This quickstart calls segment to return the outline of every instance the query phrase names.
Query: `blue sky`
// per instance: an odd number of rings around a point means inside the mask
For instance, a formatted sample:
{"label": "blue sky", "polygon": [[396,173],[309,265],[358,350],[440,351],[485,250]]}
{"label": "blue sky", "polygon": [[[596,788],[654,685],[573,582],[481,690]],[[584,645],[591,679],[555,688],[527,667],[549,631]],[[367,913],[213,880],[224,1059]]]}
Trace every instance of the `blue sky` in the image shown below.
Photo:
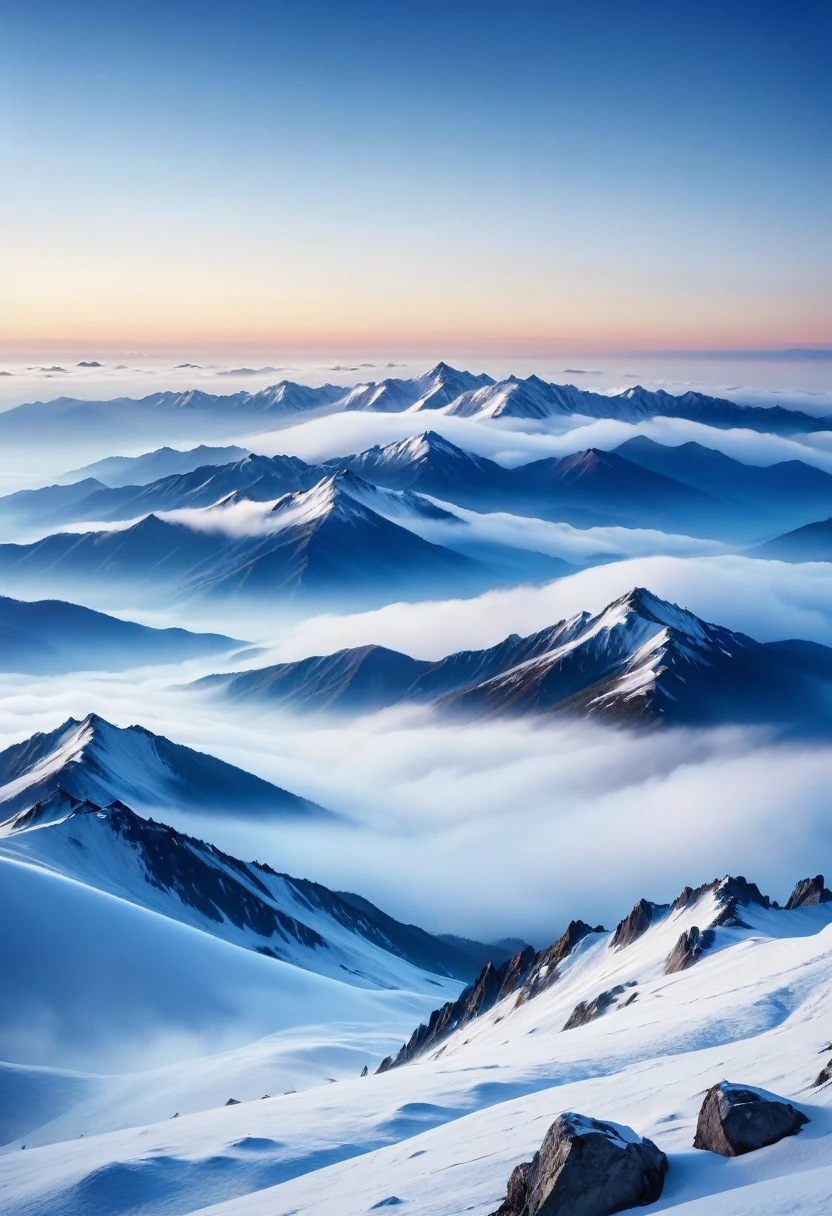
{"label": "blue sky", "polygon": [[831,341],[829,212],[832,196],[829,5],[612,3],[542,4],[215,3],[13,2],[0,2],[0,145],[7,170],[0,215],[11,240],[0,297],[0,328],[18,344],[65,338],[170,342],[194,338],[307,346],[332,343],[484,345],[533,351],[555,345],[596,349],[747,347],[813,344]]}

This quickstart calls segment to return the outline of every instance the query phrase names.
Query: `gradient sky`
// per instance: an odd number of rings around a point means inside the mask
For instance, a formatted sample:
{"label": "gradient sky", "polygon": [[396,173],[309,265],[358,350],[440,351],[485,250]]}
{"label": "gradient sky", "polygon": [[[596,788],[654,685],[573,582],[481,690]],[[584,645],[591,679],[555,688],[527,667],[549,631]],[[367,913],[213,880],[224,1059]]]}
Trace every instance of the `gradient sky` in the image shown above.
{"label": "gradient sky", "polygon": [[659,3],[622,0],[394,4],[191,0],[0,0],[0,151],[5,172],[0,197],[0,341],[8,348],[68,341],[166,346],[195,341],[297,349],[323,346],[507,351],[747,348],[832,343],[832,113],[829,78],[832,25],[829,3]]}

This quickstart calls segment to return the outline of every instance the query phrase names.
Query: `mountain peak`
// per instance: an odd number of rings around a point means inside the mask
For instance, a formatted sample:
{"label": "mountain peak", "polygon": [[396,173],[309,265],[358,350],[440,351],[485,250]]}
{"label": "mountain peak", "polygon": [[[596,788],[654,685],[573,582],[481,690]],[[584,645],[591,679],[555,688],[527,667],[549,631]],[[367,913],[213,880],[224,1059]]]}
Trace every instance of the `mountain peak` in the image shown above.
{"label": "mountain peak", "polygon": [[634,587],[605,608],[602,615],[618,610],[634,614],[645,620],[660,624],[664,627],[700,640],[704,637],[705,623],[691,611],[659,597],[645,587]]}

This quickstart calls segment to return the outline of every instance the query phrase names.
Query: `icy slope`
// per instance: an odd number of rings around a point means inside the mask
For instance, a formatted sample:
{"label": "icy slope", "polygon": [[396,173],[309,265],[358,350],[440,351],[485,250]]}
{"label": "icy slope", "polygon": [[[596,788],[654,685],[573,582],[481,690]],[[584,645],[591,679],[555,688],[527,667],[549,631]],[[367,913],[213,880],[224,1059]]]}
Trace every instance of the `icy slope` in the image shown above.
{"label": "icy slope", "polygon": [[[327,814],[320,807],[221,760],[173,742],[138,725],[120,729],[93,713],[81,721],[69,719],[54,731],[37,734],[0,752],[0,821],[9,829],[18,815],[62,792],[81,802],[86,799],[102,807],[119,800],[146,812],[168,808],[246,814],[308,815]],[[30,818],[38,823],[39,812],[35,810]]]}
{"label": "icy slope", "polygon": [[[632,1125],[669,1154],[670,1171],[662,1201],[649,1210],[687,1214],[783,1216],[785,1210],[820,1216],[832,1164],[832,1090],[812,1086],[829,1055],[828,1026],[832,1011],[832,913],[828,904],[785,912],[756,901],[752,887],[722,882],[655,909],[645,930],[631,937],[641,918],[626,917],[621,935],[593,934],[560,960],[558,979],[517,1005],[515,993],[445,1041],[444,1050],[378,1076],[341,1080],[337,1085],[190,1114],[180,1118],[20,1151],[16,1141],[0,1159],[0,1177],[9,1216],[105,1216],[116,1195],[122,1216],[209,1210],[237,1216],[293,1212],[298,1216],[360,1216],[395,1199],[422,1216],[486,1216],[499,1204],[512,1166],[531,1155],[556,1115],[568,1109]],[[798,1138],[736,1160],[718,1159],[691,1149],[697,1111],[707,1086],[723,1077],[768,1088],[797,1102],[812,1120]],[[682,934],[724,918],[734,890],[752,902],[732,905],[749,927],[716,926],[714,943],[692,967],[666,975],[666,959]],[[562,1030],[576,1006],[619,984],[631,984],[637,999],[573,1030]],[[107,1099],[102,1095],[76,1111],[102,1123]],[[136,1110],[135,1080],[115,1080],[130,1091],[128,1110]],[[68,1112],[62,1125],[77,1135],[85,1128]],[[195,1091],[208,1064],[195,1061],[192,1082]],[[234,1057],[241,1076],[250,1076],[243,1051]],[[254,1046],[248,1059],[263,1058],[267,1045]]]}

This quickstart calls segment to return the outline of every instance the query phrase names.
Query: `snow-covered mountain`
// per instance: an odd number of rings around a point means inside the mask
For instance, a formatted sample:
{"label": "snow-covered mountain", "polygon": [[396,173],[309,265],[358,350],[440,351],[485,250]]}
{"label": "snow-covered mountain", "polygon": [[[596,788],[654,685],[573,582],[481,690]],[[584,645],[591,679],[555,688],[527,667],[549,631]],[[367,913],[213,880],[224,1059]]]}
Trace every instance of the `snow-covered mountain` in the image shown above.
{"label": "snow-covered mountain", "polygon": [[437,662],[422,661],[382,647],[367,646],[255,670],[207,677],[195,685],[233,699],[260,699],[304,709],[358,712],[404,702],[430,703],[447,712],[500,714],[525,712],[585,714],[625,722],[765,722],[805,728],[825,728],[832,719],[832,649],[801,641],[763,643],[709,622],[638,587],[594,615],[584,612],[525,638],[513,635],[488,650],[460,652]]}
{"label": "snow-covered mountain", "polygon": [[[745,878],[727,876],[694,889],[687,887],[668,905],[640,899],[612,932],[574,919],[555,943],[537,952],[529,945],[498,966],[488,962],[472,985],[455,1000],[433,1011],[428,1023],[420,1026],[397,1054],[380,1062],[379,1073],[406,1064],[421,1056],[443,1056],[450,1040],[457,1038],[486,1013],[499,1007],[498,1023],[569,976],[572,968],[581,967],[583,987],[590,988],[593,969],[608,978],[612,972],[617,983],[576,1004],[561,1029],[572,1030],[630,1005],[641,996],[638,987],[645,977],[644,945],[650,944],[654,955],[645,969],[652,977],[677,974],[700,962],[707,953],[732,945],[736,930],[751,930],[766,912],[779,910],[779,906]],[[785,907],[786,913],[809,907],[823,909],[819,924],[832,925],[832,894],[820,876],[797,883]],[[655,957],[655,946],[662,942],[667,948],[666,956]],[[610,955],[623,957],[617,966],[609,967]],[[651,931],[650,936],[636,951],[631,948]],[[779,923],[786,934],[790,928],[787,917]]]}
{"label": "snow-covered mountain", "polygon": [[56,674],[73,671],[120,671],[147,665],[178,662],[197,656],[232,652],[244,644],[222,635],[192,633],[183,629],[155,629],[106,615],[75,604],[54,600],[32,602],[0,597],[0,671],[30,674]]}
{"label": "snow-covered mountain", "polygon": [[71,718],[53,731],[37,734],[0,752],[0,821],[3,833],[10,833],[25,823],[32,826],[65,817],[63,799],[104,806],[121,801],[151,814],[168,810],[220,812],[243,817],[253,815],[314,817],[328,814],[315,804],[210,755],[188,748],[139,726],[119,728],[93,713],[80,721]]}
{"label": "snow-covered mountain", "polygon": [[629,526],[748,541],[769,535],[774,518],[787,522],[816,518],[822,505],[832,503],[832,477],[795,461],[769,470],[747,466],[694,444],[670,449],[643,439],[632,440],[615,452],[590,449],[509,468],[462,449],[432,430],[408,438],[311,465],[296,457],[250,455],[222,466],[210,465],[141,485],[106,487],[94,480],[19,492],[0,500],[0,515],[19,528],[40,529],[81,522],[128,520],[152,513],[211,506],[234,494],[260,503],[309,489],[331,476],[350,471],[376,486],[399,491],[412,490],[476,512],[505,512],[579,526]]}
{"label": "snow-covered mountain", "polygon": [[[425,978],[408,974],[412,968],[451,980],[470,981],[478,968],[472,954],[411,925],[403,925],[360,897],[338,894],[317,883],[280,874],[266,863],[245,863],[198,839],[138,815],[120,801],[104,807],[77,799],[60,790],[42,804],[18,816],[0,844],[2,856],[35,865],[213,935],[235,945],[362,988],[420,988]],[[476,942],[482,956],[489,948]]]}
{"label": "snow-covered mountain", "polygon": [[311,487],[327,473],[296,458],[284,456],[270,457],[247,454],[241,458],[217,465],[201,465],[188,471],[163,475],[146,483],[110,486],[91,478],[72,485],[59,485],[17,492],[0,499],[0,514],[11,522],[32,526],[90,521],[113,521],[134,519],[145,514],[187,508],[200,508],[213,505],[231,493],[244,493],[255,501],[273,500],[287,493]]}
{"label": "snow-covered mountain", "polygon": [[[410,527],[426,520],[453,522],[452,515],[417,495],[381,490],[348,471],[328,475],[310,489],[283,496],[258,515],[253,528],[230,526],[227,512],[242,496],[229,494],[195,516],[162,520],[153,513],[126,528],[80,533],[56,533],[34,543],[0,545],[0,572],[17,586],[38,591],[71,588],[82,578],[112,596],[119,591],[156,596],[163,589],[178,598],[224,595],[326,598],[338,592],[342,603],[385,602],[388,598],[482,590],[495,583],[494,573],[485,565],[443,545],[426,540]],[[550,577],[564,564],[549,558]]]}

